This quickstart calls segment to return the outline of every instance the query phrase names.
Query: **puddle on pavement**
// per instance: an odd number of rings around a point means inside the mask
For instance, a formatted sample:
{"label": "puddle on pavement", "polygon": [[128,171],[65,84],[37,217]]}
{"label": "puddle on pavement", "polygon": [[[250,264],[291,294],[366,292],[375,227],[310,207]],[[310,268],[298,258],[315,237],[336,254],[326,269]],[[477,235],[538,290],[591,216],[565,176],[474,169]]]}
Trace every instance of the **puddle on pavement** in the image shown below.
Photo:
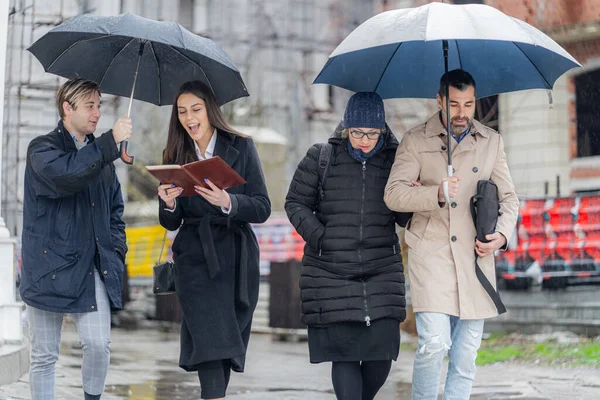
{"label": "puddle on pavement", "polygon": [[[106,392],[119,396],[124,399],[155,400],[174,400],[200,398],[200,388],[199,384],[195,379],[191,379],[182,381],[182,375],[179,373],[175,373],[167,371],[160,371],[161,376],[155,381],[150,381],[133,385],[111,385],[106,387]],[[526,397],[520,397],[524,394],[518,391],[491,389],[485,393],[476,394],[471,396],[469,400],[506,400],[510,399],[529,400],[544,400],[540,398]],[[299,390],[296,388],[262,388],[249,391],[238,389],[230,393],[230,395],[244,393],[271,393],[275,392],[283,395],[287,392],[298,394]],[[395,400],[411,400],[411,392],[412,386],[408,383],[398,383]],[[312,393],[333,393],[332,390],[319,391],[317,390],[300,391],[308,396]],[[438,399],[442,399],[441,393]]]}
{"label": "puddle on pavement", "polygon": [[296,393],[300,392],[305,393],[329,393],[333,394],[334,393],[333,389],[329,390],[309,390],[311,389],[304,390],[296,388],[268,388],[266,389],[262,389],[255,391],[258,392],[289,392]]}
{"label": "puddle on pavement", "polygon": [[[176,371],[160,370],[158,379],[130,385],[107,385],[105,390],[106,392],[124,399],[149,400],[180,400],[199,399],[201,392],[199,383],[195,374],[183,374]],[[237,387],[233,390],[229,392],[230,395],[237,395],[245,393],[280,393],[283,397],[287,392],[296,394],[299,392],[306,393],[306,398],[310,398],[311,394],[333,394],[333,390],[298,390],[298,388],[254,388],[250,390]]]}
{"label": "puddle on pavement", "polygon": [[192,374],[187,380],[186,375],[172,371],[166,371],[160,370],[158,379],[137,384],[127,385],[107,385],[105,391],[125,399],[148,400],[187,400],[196,398],[200,399],[200,387],[196,376]]}
{"label": "puddle on pavement", "polygon": [[[113,357],[111,354],[110,364],[111,368],[113,366],[118,366],[126,364],[131,362],[131,360],[129,360],[121,358]],[[68,368],[79,369],[81,368],[81,364],[82,363],[78,362],[77,363],[68,365],[64,365]],[[71,356],[75,356],[74,354],[70,354]],[[82,353],[78,356],[82,357]]]}
{"label": "puddle on pavement", "polygon": [[[201,390],[198,382],[179,383],[169,382],[161,378],[160,380],[133,385],[111,385],[106,387],[105,391],[114,395],[120,396],[124,399],[149,400],[172,400],[200,398]],[[333,393],[333,391],[303,390],[299,390],[296,388],[262,388],[264,389],[244,390],[236,389],[227,394],[232,395],[246,393],[279,393],[283,396],[286,392],[296,394],[300,392],[304,393],[308,396],[312,393]]]}
{"label": "puddle on pavement", "polygon": [[[529,400],[543,400],[543,399],[527,397],[521,397],[523,392],[507,390],[501,387],[497,387],[495,388],[491,387],[484,393],[475,394],[470,397],[470,400],[506,400],[510,399]],[[402,382],[397,384],[396,396],[396,400],[411,400],[412,386],[410,383],[404,383]],[[442,399],[442,395],[440,394],[437,399]]]}
{"label": "puddle on pavement", "polygon": [[[79,343],[71,343],[63,342],[60,346],[60,355],[65,356],[69,356],[81,359],[83,356],[83,351]],[[112,366],[117,366],[133,362],[139,362],[139,359],[132,359],[127,357],[123,357],[116,354],[113,352],[111,353],[110,364]],[[80,365],[69,365],[68,368],[80,368]],[[172,365],[172,362],[169,362],[169,365]]]}
{"label": "puddle on pavement", "polygon": [[195,398],[200,398],[200,388],[198,383],[195,386],[170,383],[158,382],[150,382],[134,385],[114,385],[106,387],[105,392],[119,396],[124,399],[151,400],[187,400]]}

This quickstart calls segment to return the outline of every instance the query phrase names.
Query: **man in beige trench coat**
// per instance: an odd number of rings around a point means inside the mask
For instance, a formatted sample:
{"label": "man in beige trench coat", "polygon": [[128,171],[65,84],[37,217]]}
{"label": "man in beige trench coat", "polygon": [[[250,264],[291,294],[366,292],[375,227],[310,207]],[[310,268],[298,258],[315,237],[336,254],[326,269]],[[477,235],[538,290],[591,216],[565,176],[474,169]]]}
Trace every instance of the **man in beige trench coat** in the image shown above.
{"label": "man in beige trench coat", "polygon": [[[449,351],[450,361],[444,393],[444,400],[469,399],[475,373],[475,362],[483,331],[484,319],[499,315],[490,297],[478,280],[475,271],[475,250],[479,256],[479,265],[490,282],[495,283],[494,251],[505,248],[516,223],[519,205],[507,164],[502,137],[496,132],[473,119],[475,110],[476,85],[471,75],[462,70],[449,71],[450,130],[454,139],[453,154],[454,177],[447,177],[445,75],[441,80],[437,101],[440,110],[427,121],[406,133],[397,152],[385,191],[385,202],[392,211],[415,212],[405,231],[405,241],[409,248],[408,256],[412,303],[415,312],[419,339],[413,374],[413,400],[433,400],[437,398],[443,359]],[[476,241],[476,232],[470,211],[470,199],[475,194],[478,180],[489,180],[496,182],[500,204],[500,214],[495,233],[488,236],[489,244]],[[446,205],[442,189],[442,181],[448,181],[452,203]],[[413,181],[421,182],[414,186]]]}

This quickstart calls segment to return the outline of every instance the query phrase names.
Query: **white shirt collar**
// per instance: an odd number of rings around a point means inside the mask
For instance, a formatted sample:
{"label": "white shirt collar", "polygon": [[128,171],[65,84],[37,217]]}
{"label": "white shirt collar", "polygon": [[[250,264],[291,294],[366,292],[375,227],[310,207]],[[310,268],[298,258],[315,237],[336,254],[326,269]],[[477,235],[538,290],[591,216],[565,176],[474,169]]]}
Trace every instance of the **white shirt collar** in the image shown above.
{"label": "white shirt collar", "polygon": [[212,158],[214,155],[217,137],[217,130],[215,129],[205,151],[205,153],[206,157],[203,157],[201,153],[200,149],[195,141],[194,142],[195,150],[198,160],[202,160]]}

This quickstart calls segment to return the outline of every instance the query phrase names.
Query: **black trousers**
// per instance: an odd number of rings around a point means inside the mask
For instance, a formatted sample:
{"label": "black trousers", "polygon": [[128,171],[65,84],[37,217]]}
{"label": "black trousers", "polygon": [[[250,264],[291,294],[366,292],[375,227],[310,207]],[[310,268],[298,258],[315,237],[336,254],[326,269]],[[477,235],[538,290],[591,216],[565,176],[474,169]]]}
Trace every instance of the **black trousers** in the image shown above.
{"label": "black trousers", "polygon": [[332,380],[335,394],[338,400],[373,400],[376,394],[385,382],[389,374],[392,360],[383,360],[381,361],[345,362],[332,362]]}
{"label": "black trousers", "polygon": [[198,369],[198,373],[201,389],[201,399],[216,399],[225,397],[227,388],[230,379],[231,365],[229,360],[216,360],[199,364]]}

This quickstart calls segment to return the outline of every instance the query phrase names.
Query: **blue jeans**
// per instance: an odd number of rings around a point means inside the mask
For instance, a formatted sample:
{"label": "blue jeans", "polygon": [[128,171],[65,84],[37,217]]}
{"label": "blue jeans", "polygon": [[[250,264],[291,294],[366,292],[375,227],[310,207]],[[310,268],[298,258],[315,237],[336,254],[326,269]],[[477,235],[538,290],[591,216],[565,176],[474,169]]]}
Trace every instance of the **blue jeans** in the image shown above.
{"label": "blue jeans", "polygon": [[438,395],[440,378],[444,359],[448,352],[450,358],[443,399],[448,400],[468,400],[470,395],[476,371],[475,362],[482,337],[484,320],[461,320],[457,317],[439,313],[420,312],[416,314],[416,324],[419,337],[418,346],[414,363],[412,386],[412,400],[436,400]]}

